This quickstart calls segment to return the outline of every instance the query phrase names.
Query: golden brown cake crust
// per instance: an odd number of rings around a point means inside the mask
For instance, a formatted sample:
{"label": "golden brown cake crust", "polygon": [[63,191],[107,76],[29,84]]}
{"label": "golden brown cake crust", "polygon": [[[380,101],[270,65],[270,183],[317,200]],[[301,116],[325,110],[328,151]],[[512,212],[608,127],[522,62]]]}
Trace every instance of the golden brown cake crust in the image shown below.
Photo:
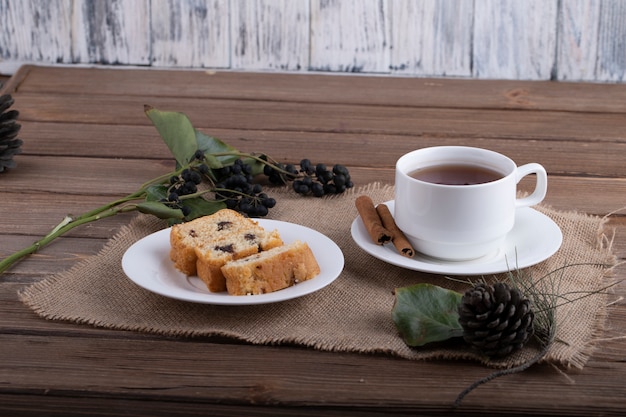
{"label": "golden brown cake crust", "polygon": [[202,217],[189,222],[173,226],[170,233],[170,257],[177,269],[188,275],[197,275],[207,286],[210,291],[217,292],[226,290],[225,281],[220,269],[226,262],[253,254],[263,250],[269,249],[283,244],[278,231],[266,231],[257,222],[243,216],[234,210],[224,209],[211,215]]}
{"label": "golden brown cake crust", "polygon": [[272,292],[286,288],[317,276],[320,272],[319,266],[309,246],[304,242],[296,241],[291,244],[276,248],[225,264],[221,269],[224,276],[229,294],[234,295],[254,295]]}

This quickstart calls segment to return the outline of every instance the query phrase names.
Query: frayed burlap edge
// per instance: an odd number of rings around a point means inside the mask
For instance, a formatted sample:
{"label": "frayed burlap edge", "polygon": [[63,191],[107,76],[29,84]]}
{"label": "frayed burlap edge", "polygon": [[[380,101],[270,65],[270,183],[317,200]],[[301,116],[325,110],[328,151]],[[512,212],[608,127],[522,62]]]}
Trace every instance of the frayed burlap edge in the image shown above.
{"label": "frayed burlap edge", "polygon": [[[597,350],[600,342],[605,339],[610,306],[619,298],[615,296],[614,287],[620,282],[615,277],[614,271],[619,265],[617,256],[613,253],[613,246],[616,236],[616,230],[607,228],[611,217],[622,209],[615,211],[602,217],[572,210],[566,211],[557,211],[547,204],[543,203],[535,208],[545,214],[556,213],[566,216],[570,215],[596,222],[597,226],[595,233],[595,244],[599,254],[599,264],[602,270],[601,278],[598,284],[599,293],[595,295],[602,300],[602,304],[595,312],[595,319],[590,330],[590,336],[584,344],[579,345],[578,351],[573,355],[565,357],[559,353],[559,340],[552,345],[544,359],[540,361],[559,365],[566,368],[582,369]],[[617,336],[618,339],[626,336]],[[572,305],[576,304],[575,300]]]}

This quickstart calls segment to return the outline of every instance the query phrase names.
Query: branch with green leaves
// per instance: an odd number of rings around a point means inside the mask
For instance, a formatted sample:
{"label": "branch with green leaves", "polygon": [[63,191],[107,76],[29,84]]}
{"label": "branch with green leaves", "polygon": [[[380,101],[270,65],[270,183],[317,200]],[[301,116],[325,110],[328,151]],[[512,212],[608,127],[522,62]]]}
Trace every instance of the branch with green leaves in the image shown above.
{"label": "branch with green leaves", "polygon": [[199,217],[212,214],[223,208],[233,209],[251,217],[264,217],[277,202],[265,193],[261,184],[255,180],[264,174],[271,184],[284,185],[291,183],[295,192],[304,195],[320,196],[340,193],[353,186],[348,170],[342,165],[336,164],[330,170],[323,164],[312,165],[308,159],[302,159],[299,170],[295,164],[282,164],[262,153],[244,153],[216,138],[208,136],[195,128],[187,116],[181,112],[162,111],[146,105],[143,109],[174,157],[176,164],[174,170],[159,176],[141,185],[138,190],[126,196],[77,216],[67,215],[46,235],[27,247],[8,256],[0,261],[0,275],[24,258],[34,253],[71,230],[82,225],[119,214],[136,211],[167,220],[168,224],[192,220]]}

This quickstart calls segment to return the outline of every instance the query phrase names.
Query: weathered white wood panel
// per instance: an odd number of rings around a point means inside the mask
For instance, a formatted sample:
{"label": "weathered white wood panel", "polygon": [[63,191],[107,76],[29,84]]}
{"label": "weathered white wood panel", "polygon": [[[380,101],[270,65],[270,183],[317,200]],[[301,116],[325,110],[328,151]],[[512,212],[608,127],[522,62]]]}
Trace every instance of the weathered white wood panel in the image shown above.
{"label": "weathered white wood panel", "polygon": [[148,65],[150,61],[150,4],[149,0],[109,0],[105,1],[91,0],[74,0],[74,8],[72,22],[72,45],[74,53],[74,62],[83,63],[123,64],[132,65]]}
{"label": "weathered white wood panel", "polygon": [[22,62],[108,64],[219,69],[354,72],[417,76],[443,76],[518,79],[550,79],[574,81],[626,82],[626,0],[0,0],[0,73],[11,74]]}
{"label": "weathered white wood panel", "polygon": [[150,13],[151,21],[152,45],[151,64],[160,67],[201,67],[226,68],[230,67],[229,3],[222,0],[152,0]]}
{"label": "weathered white wood panel", "polygon": [[475,2],[474,20],[473,75],[478,78],[524,79],[537,80],[551,79],[555,70],[556,42],[557,0],[480,0]]}
{"label": "weathered white wood panel", "polygon": [[320,71],[359,72],[389,72],[390,58],[390,32],[388,18],[388,2],[384,0],[310,0],[311,8],[311,31],[310,68]]}
{"label": "weathered white wood panel", "polygon": [[237,69],[304,70],[308,69],[309,47],[309,7],[308,0],[231,0],[231,10],[232,68]]}
{"label": "weathered white wood panel", "polygon": [[390,0],[389,5],[391,36],[391,72],[424,76],[471,76],[471,61],[474,0]]}
{"label": "weathered white wood panel", "polygon": [[611,81],[626,81],[626,1],[620,0],[602,0],[600,8],[597,63],[596,70],[596,78],[600,80]]}
{"label": "weathered white wood panel", "polygon": [[25,61],[60,63],[72,63],[70,15],[72,11],[72,0],[0,0],[0,58]]}
{"label": "weathered white wood panel", "polygon": [[557,68],[557,80],[593,80],[595,76],[597,51],[600,2],[595,0],[569,0],[561,3],[561,9],[559,13],[558,25]]}

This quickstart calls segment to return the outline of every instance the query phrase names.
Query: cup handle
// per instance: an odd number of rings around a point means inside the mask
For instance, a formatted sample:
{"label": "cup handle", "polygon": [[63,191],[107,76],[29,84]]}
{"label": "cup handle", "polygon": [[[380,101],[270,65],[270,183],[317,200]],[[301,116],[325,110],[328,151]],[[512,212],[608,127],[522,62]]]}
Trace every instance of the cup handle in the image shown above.
{"label": "cup handle", "polygon": [[516,183],[519,183],[523,177],[532,174],[536,174],[536,185],[532,194],[526,197],[522,198],[516,200],[516,207],[524,207],[536,205],[544,199],[547,192],[547,174],[545,168],[541,165],[537,163],[530,163],[519,167],[516,170]]}

